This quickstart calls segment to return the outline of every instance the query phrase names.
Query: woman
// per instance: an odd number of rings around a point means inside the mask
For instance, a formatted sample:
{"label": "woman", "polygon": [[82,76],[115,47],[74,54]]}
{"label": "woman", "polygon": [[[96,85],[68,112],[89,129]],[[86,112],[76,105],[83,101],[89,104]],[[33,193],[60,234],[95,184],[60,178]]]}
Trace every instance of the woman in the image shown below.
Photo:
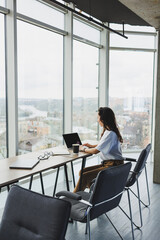
{"label": "woman", "polygon": [[[117,166],[121,164],[123,164],[123,159],[121,149],[121,144],[123,141],[122,137],[119,131],[116,121],[115,115],[111,108],[105,107],[100,107],[98,111],[98,122],[99,124],[103,129],[99,143],[96,145],[92,145],[88,143],[84,144],[80,147],[80,151],[84,151],[84,152],[92,154],[96,154],[100,152],[100,156],[102,160],[102,164],[96,165],[90,167],[84,168],[83,173],[81,187],[82,192],[86,187],[90,188],[91,182],[97,175],[100,171],[106,168],[113,166]],[[74,192],[80,191],[79,190],[80,178],[74,190]],[[89,147],[87,148],[83,147],[85,146]]]}

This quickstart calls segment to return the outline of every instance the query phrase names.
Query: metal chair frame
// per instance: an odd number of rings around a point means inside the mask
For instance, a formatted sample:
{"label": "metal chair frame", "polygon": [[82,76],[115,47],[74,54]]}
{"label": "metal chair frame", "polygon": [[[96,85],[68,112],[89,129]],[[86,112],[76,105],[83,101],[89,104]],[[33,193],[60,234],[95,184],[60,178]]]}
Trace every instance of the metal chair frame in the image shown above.
{"label": "metal chair frame", "polygon": [[[145,162],[144,166],[139,172],[131,171],[129,171],[135,174],[136,181],[137,193],[137,194],[130,188],[133,186],[127,187],[126,186],[126,190],[130,191],[138,200],[139,209],[140,221],[140,225],[137,225],[134,221],[133,223],[136,227],[136,228],[140,229],[143,225],[142,214],[142,210],[141,205],[142,203],[145,207],[149,207],[150,205],[150,196],[149,189],[148,178],[146,164],[147,163]],[[139,176],[143,171],[144,169],[145,171],[145,177],[147,193],[147,203],[143,202],[140,197],[140,192],[139,183],[139,179],[138,181]],[[129,158],[125,158],[125,161],[129,161],[137,163],[137,160],[135,159]],[[120,208],[128,218],[129,218],[128,214],[119,206]],[[150,144],[148,144],[146,148],[151,146],[150,145]],[[146,159],[147,162],[148,155]]]}
{"label": "metal chair frame", "polygon": [[[85,214],[84,212],[84,216],[87,218],[82,222],[86,223],[85,233],[86,235],[88,230],[88,236],[89,240],[91,240],[91,232],[90,221],[98,217],[91,215],[93,213],[93,215],[96,210],[96,207],[102,207],[99,209],[103,209],[103,205],[106,206],[105,204],[110,202],[110,203],[112,207],[112,200],[114,204],[117,198],[118,201],[118,198],[122,196],[122,195],[127,189],[128,198],[129,214],[128,219],[130,220],[131,228],[132,239],[135,240],[133,227],[132,212],[131,206],[130,193],[128,188],[126,188],[120,189],[118,193],[117,192],[107,199],[105,199],[99,202],[99,201],[94,203],[94,200],[92,204],[92,199],[94,192],[94,187],[95,183],[93,183],[93,191],[91,190],[88,194],[87,200],[84,200],[83,197],[83,193],[81,197],[81,191],[76,193],[75,193],[64,191],[59,192],[55,195],[59,198],[62,197],[62,198],[66,197],[65,201],[66,200],[76,200],[78,204],[79,203],[82,203],[86,205],[86,208],[84,208]],[[106,212],[102,211],[101,214],[105,214],[106,218],[107,217],[121,239],[123,239],[121,235],[117,229],[107,215]],[[113,205],[113,208],[108,209],[108,211],[112,210],[114,208],[119,206],[119,203],[118,205]],[[78,221],[80,220],[76,220],[74,221]],[[106,171],[108,170],[103,170]]]}
{"label": "metal chair frame", "polygon": [[[82,202],[88,205],[90,207],[87,210],[87,220],[85,234],[87,234],[87,230],[88,230],[89,238],[89,240],[91,240],[91,235],[90,218],[90,212],[92,208],[110,201],[114,199],[120,195],[123,194],[124,191],[111,198],[106,200],[106,201],[98,203],[99,204],[94,205],[94,206],[89,203],[91,202],[86,202],[85,200],[85,202],[80,200],[80,202]],[[130,214],[129,219],[131,223],[132,238],[133,240],[135,239],[134,234],[133,226],[134,224],[132,218],[131,202],[130,197],[129,191],[130,190],[126,189],[127,191],[129,203],[129,212]],[[123,238],[115,226],[106,213],[105,214],[105,215],[108,219],[111,224],[117,233],[120,237],[122,240]],[[126,216],[126,214],[123,210],[122,213],[123,211]]]}

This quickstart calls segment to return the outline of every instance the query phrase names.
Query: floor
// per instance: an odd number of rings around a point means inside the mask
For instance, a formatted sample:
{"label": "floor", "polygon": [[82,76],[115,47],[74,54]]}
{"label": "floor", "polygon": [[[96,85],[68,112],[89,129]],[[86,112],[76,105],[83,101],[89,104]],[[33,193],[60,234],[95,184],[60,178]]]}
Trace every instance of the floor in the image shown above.
{"label": "floor", "polygon": [[[153,184],[153,164],[150,158],[147,165],[148,176],[151,200],[151,204],[149,208],[143,207],[142,213],[143,215],[143,227],[139,230],[134,228],[135,238],[137,240],[160,240],[160,210],[159,206],[160,200],[160,184]],[[97,219],[91,222],[91,235],[93,240],[113,240],[120,239],[116,232],[104,214]],[[122,236],[124,240],[128,240],[132,239],[129,221],[119,208],[116,208],[108,213],[108,215],[111,219]],[[75,223],[69,223],[66,235],[66,240],[84,240],[88,239],[88,235],[85,235],[85,224],[81,223],[73,222]],[[53,192],[53,187],[55,179],[55,171],[50,171],[43,173],[43,177],[45,189],[45,194],[52,196]],[[139,223],[138,203],[135,197],[132,194],[132,199],[133,217],[136,223]],[[142,199],[145,201],[147,200],[147,196],[145,186],[145,177],[143,172],[140,178],[140,191]],[[5,203],[7,196],[7,190],[4,188],[0,194],[0,219],[2,215]],[[64,177],[64,172],[63,168],[61,168],[58,182],[57,191],[64,189],[66,189],[66,185]],[[33,191],[41,192],[40,181],[38,176],[35,175],[32,188]],[[128,212],[127,194],[124,192],[120,205]],[[74,168],[76,180],[77,182],[81,161],[74,162]],[[100,159],[96,157],[88,159],[87,164],[88,165],[96,164],[100,162]],[[20,182],[20,185],[26,188],[29,186],[29,182],[27,179]],[[73,184],[70,176],[70,186],[71,192],[73,189]],[[127,156],[137,157],[138,154],[131,155],[129,153]],[[136,190],[134,186],[133,190]],[[70,166],[69,169],[70,172]]]}

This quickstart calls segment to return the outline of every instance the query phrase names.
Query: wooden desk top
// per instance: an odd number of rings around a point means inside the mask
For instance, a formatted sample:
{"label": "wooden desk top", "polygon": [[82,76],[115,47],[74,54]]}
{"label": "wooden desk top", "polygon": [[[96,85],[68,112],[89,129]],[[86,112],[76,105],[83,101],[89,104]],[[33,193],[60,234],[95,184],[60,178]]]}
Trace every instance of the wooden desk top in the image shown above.
{"label": "wooden desk top", "polygon": [[70,155],[65,155],[51,156],[46,160],[40,160],[40,161],[32,170],[24,169],[10,169],[9,166],[14,162],[17,160],[24,159],[33,159],[38,158],[39,155],[46,151],[54,151],[55,148],[49,148],[51,149],[46,149],[42,151],[34,152],[9,158],[4,159],[0,160],[0,187],[5,186],[13,182],[32,175],[52,168],[56,168],[74,160],[90,156],[92,155],[83,152],[79,152],[77,155],[73,155],[71,151]]}

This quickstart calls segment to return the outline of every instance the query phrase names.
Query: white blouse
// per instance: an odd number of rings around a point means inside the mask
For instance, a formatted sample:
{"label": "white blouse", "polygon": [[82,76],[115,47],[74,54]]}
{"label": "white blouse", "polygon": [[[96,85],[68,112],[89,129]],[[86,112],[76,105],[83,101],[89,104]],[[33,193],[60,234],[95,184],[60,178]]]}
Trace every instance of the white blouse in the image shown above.
{"label": "white blouse", "polygon": [[96,147],[97,150],[100,151],[100,156],[102,160],[123,160],[121,146],[121,144],[115,132],[114,131],[110,131],[106,130],[105,131],[99,143]]}

